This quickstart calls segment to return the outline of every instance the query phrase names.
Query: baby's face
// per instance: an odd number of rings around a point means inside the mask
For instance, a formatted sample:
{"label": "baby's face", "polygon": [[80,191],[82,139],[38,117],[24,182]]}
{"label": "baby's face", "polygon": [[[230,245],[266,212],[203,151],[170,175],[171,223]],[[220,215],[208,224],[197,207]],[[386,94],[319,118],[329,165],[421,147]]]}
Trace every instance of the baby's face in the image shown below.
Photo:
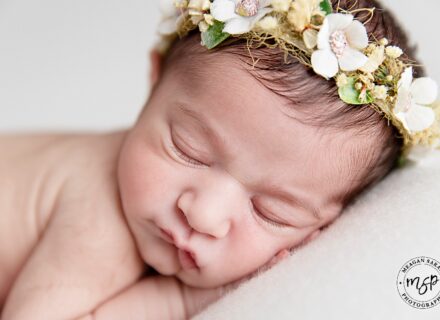
{"label": "baby's face", "polygon": [[[341,171],[348,163],[338,145],[343,138],[304,125],[283,114],[281,106],[285,101],[267,89],[245,71],[233,66],[207,66],[208,73],[194,76],[190,73],[183,74],[172,70],[165,74],[135,126],[128,135],[121,151],[118,169],[119,186],[124,211],[142,256],[146,263],[165,275],[174,275],[189,285],[201,287],[212,287],[228,283],[251,273],[267,262],[281,250],[295,247],[321,227],[333,221],[340,213],[341,205],[334,197],[348,187]],[[193,251],[198,267],[191,268],[177,247]]]}

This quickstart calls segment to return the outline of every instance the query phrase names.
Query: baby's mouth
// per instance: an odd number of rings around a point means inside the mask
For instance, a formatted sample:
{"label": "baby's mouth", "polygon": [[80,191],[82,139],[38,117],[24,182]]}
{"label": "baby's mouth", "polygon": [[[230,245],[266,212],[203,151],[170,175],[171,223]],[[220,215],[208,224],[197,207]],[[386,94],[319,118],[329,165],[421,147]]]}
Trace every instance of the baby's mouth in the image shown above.
{"label": "baby's mouth", "polygon": [[198,266],[194,258],[194,256],[191,252],[185,251],[187,250],[178,249],[178,254],[179,260],[183,268],[183,269],[187,270],[191,269],[198,268]]}
{"label": "baby's mouth", "polygon": [[178,250],[178,254],[179,260],[184,270],[185,269],[190,269],[199,268],[197,261],[197,258],[194,252],[190,249],[186,247],[181,247],[177,246],[175,242],[175,238],[173,234],[170,230],[159,228],[163,239],[167,242],[173,245]]}

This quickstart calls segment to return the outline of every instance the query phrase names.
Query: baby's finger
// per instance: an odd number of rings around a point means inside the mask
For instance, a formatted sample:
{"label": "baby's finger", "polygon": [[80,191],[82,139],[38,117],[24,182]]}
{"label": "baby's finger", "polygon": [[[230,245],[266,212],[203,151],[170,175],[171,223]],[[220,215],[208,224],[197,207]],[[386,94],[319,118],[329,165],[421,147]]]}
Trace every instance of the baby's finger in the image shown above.
{"label": "baby's finger", "polygon": [[270,269],[271,267],[279,262],[289,256],[289,252],[287,249],[283,249],[275,256],[270,260],[268,264],[263,267],[264,270]]}
{"label": "baby's finger", "polygon": [[274,265],[289,256],[289,251],[285,249],[284,249],[279,252],[268,262],[264,265],[259,268],[255,271],[248,275],[234,282],[229,284],[226,288],[227,290],[232,289],[234,289],[241,285],[242,283],[246,282],[254,277],[259,274],[260,274],[269,269]]}

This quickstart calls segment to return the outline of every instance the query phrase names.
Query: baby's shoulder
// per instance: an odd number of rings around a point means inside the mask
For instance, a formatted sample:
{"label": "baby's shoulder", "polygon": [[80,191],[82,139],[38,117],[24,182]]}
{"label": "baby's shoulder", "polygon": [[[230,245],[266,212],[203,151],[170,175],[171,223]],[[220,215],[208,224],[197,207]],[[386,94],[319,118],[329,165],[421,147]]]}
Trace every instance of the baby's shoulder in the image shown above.
{"label": "baby's shoulder", "polygon": [[[124,137],[124,131],[105,134],[84,134],[66,133],[48,134],[44,133],[0,135],[0,176],[4,187],[0,195],[0,210],[3,217],[9,214],[15,216],[15,222],[34,230],[38,239],[39,233],[44,230],[56,205],[63,201],[77,200],[77,205],[85,204],[89,201],[95,203],[105,197],[110,201],[116,198],[114,194],[116,186],[116,166],[119,149]],[[4,219],[11,222],[13,219]]]}
{"label": "baby's shoulder", "polygon": [[[0,303],[3,290],[7,289],[32,252],[43,244],[47,253],[53,252],[55,260],[64,255],[75,254],[74,263],[80,270],[82,262],[87,266],[92,258],[97,273],[100,267],[107,269],[110,265],[125,270],[113,270],[114,274],[125,275],[125,281],[134,281],[142,271],[143,265],[139,257],[133,240],[124,219],[119,200],[116,177],[116,163],[123,136],[120,132],[111,134],[75,134],[0,136],[0,148],[7,150],[6,155],[0,158],[0,177],[10,185],[9,191],[0,193],[0,210],[0,220],[8,222],[0,225],[0,237],[7,241],[0,241],[0,257],[5,256],[10,258],[7,266],[1,266],[9,277],[0,277]],[[17,243],[21,246],[12,248],[8,243]],[[40,240],[50,237],[50,241],[42,244]],[[63,251],[63,243],[72,247]],[[59,246],[59,251],[48,246]],[[19,235],[20,241],[12,239]],[[52,259],[46,255],[45,260]]]}
{"label": "baby's shoulder", "polygon": [[[73,235],[77,234],[81,236],[70,240],[80,242],[81,250],[90,250],[90,254],[94,254],[98,262],[102,257],[108,265],[121,266],[121,259],[128,259],[134,263],[133,268],[137,270],[138,255],[134,240],[125,219],[120,200],[116,171],[119,152],[124,136],[121,132],[107,134],[76,135],[71,141],[66,141],[59,151],[60,155],[58,162],[60,167],[57,174],[63,177],[57,196],[53,205],[49,223],[52,227],[61,226],[59,228],[70,227],[69,233]],[[64,232],[59,234],[64,237]]]}

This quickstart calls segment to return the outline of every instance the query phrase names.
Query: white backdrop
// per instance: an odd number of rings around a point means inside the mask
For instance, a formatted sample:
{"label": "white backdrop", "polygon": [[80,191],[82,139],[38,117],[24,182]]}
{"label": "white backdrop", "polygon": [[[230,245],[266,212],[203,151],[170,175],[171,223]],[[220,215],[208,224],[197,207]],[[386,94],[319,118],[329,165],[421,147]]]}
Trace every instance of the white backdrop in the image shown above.
{"label": "white backdrop", "polygon": [[[148,51],[155,38],[155,31],[159,18],[158,1],[136,0],[0,0],[0,131],[83,130],[103,131],[126,127],[133,123],[148,94]],[[440,10],[440,0],[386,0],[385,4],[396,12],[419,45],[419,57],[429,68],[429,73],[436,81],[440,81],[440,64],[435,61],[439,51],[438,32],[438,14]],[[424,4],[424,9],[415,7]]]}

